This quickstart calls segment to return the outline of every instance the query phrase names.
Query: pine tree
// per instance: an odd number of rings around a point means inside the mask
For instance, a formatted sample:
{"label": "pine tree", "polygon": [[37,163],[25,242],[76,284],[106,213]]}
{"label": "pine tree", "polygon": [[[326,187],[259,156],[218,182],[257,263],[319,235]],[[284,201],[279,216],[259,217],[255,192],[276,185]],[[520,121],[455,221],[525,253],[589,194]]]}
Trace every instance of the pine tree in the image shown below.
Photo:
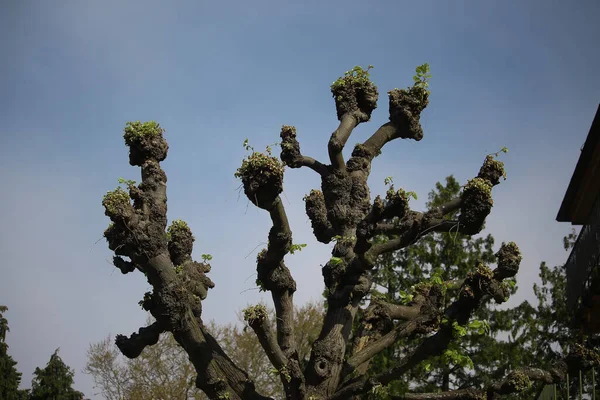
{"label": "pine tree", "polygon": [[83,394],[77,391],[72,388],[73,383],[74,373],[62,360],[58,355],[59,348],[52,355],[47,365],[44,369],[36,368],[32,385],[30,400],[83,400]]}
{"label": "pine tree", "polygon": [[21,373],[17,371],[16,366],[17,362],[8,354],[8,346],[5,342],[6,334],[9,331],[7,319],[2,314],[9,309],[5,306],[0,306],[0,399],[5,400],[18,400],[22,398],[23,392],[18,389],[21,379]]}

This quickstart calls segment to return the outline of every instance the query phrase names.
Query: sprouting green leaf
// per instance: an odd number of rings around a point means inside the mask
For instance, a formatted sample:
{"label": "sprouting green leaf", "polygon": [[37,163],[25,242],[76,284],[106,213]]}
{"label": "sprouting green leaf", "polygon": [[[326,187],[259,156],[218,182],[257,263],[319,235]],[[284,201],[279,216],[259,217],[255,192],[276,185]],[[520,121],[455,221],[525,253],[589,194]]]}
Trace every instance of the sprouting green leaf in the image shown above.
{"label": "sprouting green leaf", "polygon": [[127,180],[123,178],[118,178],[118,183],[120,184],[124,184],[128,186],[133,186],[137,183],[136,182],[135,180]]}
{"label": "sprouting green leaf", "polygon": [[455,320],[452,325],[453,329],[453,330],[458,337],[462,337],[466,335],[467,334],[467,330],[463,326],[459,325]]}
{"label": "sprouting green leaf", "polygon": [[475,331],[479,334],[486,334],[490,331],[490,327],[488,322],[487,321],[477,320],[473,320],[466,326],[471,330]]}
{"label": "sprouting green leaf", "polygon": [[429,84],[428,81],[431,77],[430,71],[428,63],[422,64],[424,65],[417,66],[415,70],[416,74],[413,78],[415,88],[416,87],[420,87],[427,90]]}
{"label": "sprouting green leaf", "polygon": [[474,320],[468,324],[468,327],[474,329],[479,329],[482,325],[482,321],[478,320]]}
{"label": "sprouting green leaf", "polygon": [[294,254],[296,251],[300,251],[308,245],[304,244],[292,244],[290,248],[290,254]]}
{"label": "sprouting green leaf", "polygon": [[331,257],[330,262],[331,263],[335,266],[336,265],[338,265],[344,262],[343,261],[341,258],[337,257]]}
{"label": "sprouting green leaf", "polygon": [[212,260],[212,255],[208,254],[202,254],[201,256],[204,261],[208,261]]}
{"label": "sprouting green leaf", "polygon": [[474,367],[473,362],[469,356],[461,354],[458,351],[449,349],[444,352],[442,356],[442,361],[448,364],[452,363],[453,364],[472,369]]}
{"label": "sprouting green leaf", "polygon": [[413,300],[414,296],[414,295],[406,291],[400,290],[399,293],[401,303],[406,304],[410,303]]}
{"label": "sprouting green leaf", "polygon": [[254,149],[253,147],[249,145],[249,140],[250,139],[246,138],[243,143],[243,146],[246,151],[254,151]]}

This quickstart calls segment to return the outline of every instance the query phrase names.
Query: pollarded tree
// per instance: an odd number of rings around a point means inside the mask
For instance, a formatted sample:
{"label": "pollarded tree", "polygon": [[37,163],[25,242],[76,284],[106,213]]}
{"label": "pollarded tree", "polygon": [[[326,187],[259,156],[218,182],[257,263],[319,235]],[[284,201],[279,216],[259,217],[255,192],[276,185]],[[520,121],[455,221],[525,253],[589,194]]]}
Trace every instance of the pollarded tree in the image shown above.
{"label": "pollarded tree", "polygon": [[[257,255],[257,285],[271,293],[276,312],[276,330],[271,330],[264,305],[245,309],[245,318],[280,377],[288,399],[346,399],[371,393],[383,393],[388,384],[397,380],[428,359],[442,354],[459,335],[481,304],[492,299],[499,303],[505,302],[511,289],[504,281],[516,275],[522,257],[515,243],[503,244],[497,254],[497,267],[493,270],[481,262],[461,283],[456,301],[442,307],[446,282],[425,282],[416,286],[412,301],[405,305],[385,303],[359,321],[355,321],[361,300],[372,290],[370,272],[381,255],[407,247],[429,233],[452,231],[470,235],[479,233],[492,207],[492,189],[504,174],[503,164],[490,155],[486,158],[477,175],[467,183],[458,197],[425,212],[411,211],[406,191],[392,189],[372,202],[367,182],[373,161],[388,142],[400,138],[420,141],[424,135],[419,121],[421,113],[428,104],[428,66],[418,67],[413,87],[389,91],[389,120],[365,141],[355,146],[349,159],[345,160],[343,150],[353,130],[358,124],[369,121],[378,99],[378,90],[369,77],[369,70],[356,67],[334,82],[331,87],[340,123],[328,142],[329,164],[322,163],[301,153],[294,126],[282,126],[280,160],[270,154],[252,151],[236,173],[250,202],[269,213],[272,222],[267,248]],[[157,321],[130,336],[117,335],[116,344],[125,356],[135,359],[145,347],[157,343],[160,334],[168,331],[185,350],[197,372],[196,385],[212,399],[265,399],[244,370],[234,363],[206,328],[201,318],[203,301],[214,284],[206,275],[211,269],[208,258],[199,263],[191,258],[194,238],[188,224],[176,220],[167,228],[166,175],[159,164],[167,157],[168,146],[161,127],[155,122],[133,122],[126,125],[124,135],[131,165],[141,167],[142,182],[124,181],[127,188],[108,192],[103,199],[105,213],[112,221],[104,234],[111,250],[115,251],[114,265],[124,273],[140,270],[154,289],[145,295],[142,305]],[[308,363],[302,364],[295,345],[293,323],[293,295],[297,286],[284,261],[285,256],[296,248],[280,194],[283,189],[284,166],[291,168],[309,167],[321,178],[321,190],[312,190],[305,198],[305,205],[316,239],[323,243],[335,242],[331,257],[322,269],[327,292],[327,309],[320,334],[314,343]],[[523,390],[533,379],[548,382],[560,379],[566,367],[561,364],[550,371],[530,368],[515,371],[486,388],[463,389],[442,394],[406,394],[406,399],[479,398]],[[421,341],[386,371],[367,378],[368,362],[378,353],[405,337],[421,337]],[[354,322],[367,334],[356,339],[357,346],[349,346]],[[377,243],[372,239],[383,234],[396,235],[394,239]],[[378,336],[375,332],[391,327],[386,334]],[[444,218],[458,209],[457,218]]]}

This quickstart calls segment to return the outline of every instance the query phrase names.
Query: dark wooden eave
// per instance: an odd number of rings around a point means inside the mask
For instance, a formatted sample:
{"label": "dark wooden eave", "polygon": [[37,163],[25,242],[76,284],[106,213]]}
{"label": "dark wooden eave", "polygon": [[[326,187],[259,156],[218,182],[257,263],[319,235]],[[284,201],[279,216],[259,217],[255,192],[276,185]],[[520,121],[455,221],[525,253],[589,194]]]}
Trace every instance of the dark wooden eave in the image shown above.
{"label": "dark wooden eave", "polygon": [[600,194],[600,106],[599,106],[594,119],[574,172],[571,179],[556,219],[559,222],[570,222],[574,225],[582,225],[586,224],[587,218],[596,200]]}

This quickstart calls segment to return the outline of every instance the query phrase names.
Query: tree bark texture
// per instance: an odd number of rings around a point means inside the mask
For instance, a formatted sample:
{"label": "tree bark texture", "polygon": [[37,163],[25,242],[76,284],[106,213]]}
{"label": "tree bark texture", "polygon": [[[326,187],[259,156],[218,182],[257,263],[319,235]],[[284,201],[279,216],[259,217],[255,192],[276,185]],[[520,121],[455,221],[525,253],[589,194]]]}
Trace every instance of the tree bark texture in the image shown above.
{"label": "tree bark texture", "polygon": [[[398,379],[427,358],[441,354],[456,337],[456,326],[466,326],[475,310],[485,302],[492,300],[501,303],[507,300],[508,290],[503,280],[516,276],[522,256],[514,243],[503,244],[497,254],[497,267],[493,270],[482,264],[463,281],[452,283],[459,294],[453,304],[444,305],[445,283],[425,282],[415,288],[412,300],[406,304],[392,304],[374,299],[364,311],[362,321],[356,321],[360,302],[371,290],[370,272],[380,255],[410,246],[425,235],[435,232],[459,232],[472,235],[481,231],[493,204],[491,192],[504,174],[504,165],[492,156],[486,157],[477,175],[466,184],[461,196],[442,206],[423,212],[410,210],[408,193],[391,186],[384,196],[377,196],[372,200],[367,182],[373,161],[390,141],[397,139],[421,140],[423,136],[420,120],[421,113],[429,103],[429,92],[420,85],[389,91],[389,120],[363,142],[355,146],[348,161],[344,159],[343,150],[355,127],[368,121],[377,104],[378,89],[365,75],[347,74],[332,85],[339,124],[328,142],[329,163],[323,163],[301,153],[295,126],[282,126],[280,160],[267,153],[254,152],[245,159],[235,175],[240,178],[249,201],[269,214],[273,226],[268,233],[268,247],[257,255],[257,285],[271,293],[276,312],[276,331],[272,332],[264,308],[253,306],[245,310],[245,319],[256,335],[283,384],[287,400],[359,398]],[[202,318],[202,302],[214,284],[207,275],[211,268],[207,258],[201,262],[192,259],[194,236],[185,222],[176,220],[167,228],[167,177],[159,164],[167,157],[168,146],[159,123],[128,122],[124,132],[131,165],[141,167],[142,183],[126,182],[127,188],[108,192],[103,199],[105,213],[112,221],[104,234],[110,249],[115,252],[114,264],[123,274],[138,271],[144,274],[153,289],[143,298],[142,305],[157,321],[128,337],[119,334],[115,342],[126,357],[136,358],[145,347],[154,345],[162,332],[170,332],[187,353],[197,372],[196,385],[212,399],[266,399],[244,371],[231,360],[205,328]],[[297,286],[284,260],[293,247],[291,231],[282,198],[284,166],[291,168],[309,167],[320,177],[320,189],[313,190],[305,197],[305,205],[316,239],[323,243],[335,242],[331,257],[322,270],[328,305],[322,329],[306,366],[301,365],[295,345],[293,325],[293,295]],[[531,380],[555,383],[565,369],[561,366],[554,371],[543,371],[532,368],[513,372],[502,381],[488,388],[452,390],[446,384],[443,392],[432,394],[408,393],[405,399],[478,399],[518,391]],[[422,342],[388,371],[377,376],[368,376],[369,360],[404,337],[422,337]],[[374,237],[386,235],[389,240],[374,242]],[[446,216],[460,210],[456,220]]]}

